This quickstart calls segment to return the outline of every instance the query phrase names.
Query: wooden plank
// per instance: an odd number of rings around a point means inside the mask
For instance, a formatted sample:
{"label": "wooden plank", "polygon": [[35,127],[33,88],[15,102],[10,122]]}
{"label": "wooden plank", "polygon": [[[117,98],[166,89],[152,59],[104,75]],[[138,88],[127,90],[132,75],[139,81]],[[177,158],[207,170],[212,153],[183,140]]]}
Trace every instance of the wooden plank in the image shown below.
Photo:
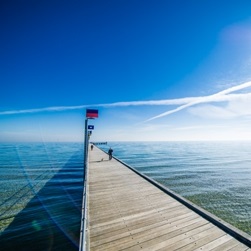
{"label": "wooden plank", "polygon": [[129,251],[138,250],[147,250],[151,251],[156,250],[178,250],[182,251],[199,250],[249,250],[248,246],[241,243],[215,225],[209,222],[199,215],[131,170],[122,163],[114,159],[107,161],[107,155],[96,147],[89,154],[88,197],[88,211],[89,217],[88,232],[90,247],[90,251],[107,250],[125,250]]}
{"label": "wooden plank", "polygon": [[250,251],[251,249],[249,248],[245,245],[241,243],[238,244],[238,245],[228,250],[229,251]]}
{"label": "wooden plank", "polygon": [[[136,229],[142,226],[153,224],[159,222],[163,222],[163,220],[167,220],[160,214],[157,214],[155,210],[148,213],[146,214],[134,215],[130,217],[125,217],[122,219],[126,220],[126,227],[130,229],[131,230]],[[99,235],[103,235],[107,232],[116,231],[122,227],[120,226],[115,226],[113,223],[112,225],[106,224],[105,226],[101,227],[99,226],[95,228],[93,228],[92,235],[94,236]],[[170,213],[170,218],[171,216],[173,221],[179,218],[180,219],[186,217],[184,216],[186,215],[182,214],[177,217],[173,217],[175,215]],[[188,210],[183,210],[182,212],[186,212]],[[177,211],[181,212],[181,210]]]}
{"label": "wooden plank", "polygon": [[[198,232],[198,225],[206,224],[204,223],[206,222],[202,222],[201,219],[192,219],[189,221],[187,221],[182,224],[178,226],[174,225],[166,224],[163,226],[158,227],[149,229],[148,230],[136,233],[131,233],[131,237],[129,238],[124,238],[118,239],[112,242],[105,243],[104,245],[96,247],[92,250],[109,250],[110,246],[111,246],[117,250],[128,248],[130,251],[129,247],[133,247],[139,244],[142,248],[142,243],[147,243],[147,248],[152,243],[156,246],[156,237],[160,240],[167,236],[169,239],[173,236],[179,235],[185,227],[196,228]],[[149,240],[153,240],[153,242],[149,241]],[[197,226],[196,223],[198,224]],[[134,241],[136,240],[137,242]]]}
{"label": "wooden plank", "polygon": [[212,249],[212,251],[227,251],[235,247],[240,243],[234,239],[232,239],[228,241],[219,246],[215,247],[217,248]]}
{"label": "wooden plank", "polygon": [[178,238],[179,241],[177,241],[174,243],[170,245],[167,245],[171,242],[169,240],[163,243],[163,241],[161,244],[162,248],[157,250],[162,251],[169,249],[167,250],[173,250],[182,249],[182,247],[186,246],[190,247],[189,248],[185,250],[193,250],[193,251],[197,250],[191,243],[202,241],[207,243],[208,241],[212,241],[218,238],[218,239],[223,237],[227,235],[226,234],[218,229],[216,229],[213,227],[209,229],[207,229],[204,231],[199,231],[201,232],[196,231],[195,230],[193,235],[186,233],[185,235],[179,236],[176,239]]}
{"label": "wooden plank", "polygon": [[[152,236],[151,237],[144,240],[140,243],[141,249],[145,251],[158,250],[162,248],[164,248],[164,250],[174,250],[178,248],[177,246],[182,240],[186,239],[190,239],[190,237],[209,229],[212,229],[213,227],[211,224],[203,222],[199,222],[204,224],[199,224],[183,225],[185,226],[180,225],[179,227],[173,227],[168,231],[164,234],[160,234],[156,233],[156,235]],[[127,251],[131,250],[133,249],[127,249],[129,250]],[[170,248],[173,246],[173,249]]]}

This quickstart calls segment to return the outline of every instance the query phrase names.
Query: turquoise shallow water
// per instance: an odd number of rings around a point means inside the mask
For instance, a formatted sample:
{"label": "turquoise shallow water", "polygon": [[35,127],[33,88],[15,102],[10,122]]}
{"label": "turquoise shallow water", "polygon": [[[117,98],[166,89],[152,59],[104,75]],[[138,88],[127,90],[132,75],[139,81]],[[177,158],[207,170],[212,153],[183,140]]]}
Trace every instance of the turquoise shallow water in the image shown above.
{"label": "turquoise shallow water", "polygon": [[0,144],[0,151],[0,242],[1,250],[63,250],[78,250],[79,237],[82,200],[83,180],[83,146],[80,144],[68,143],[22,144]]}
{"label": "turquoise shallow water", "polygon": [[174,191],[221,218],[247,233],[251,234],[251,142],[113,142],[106,146],[101,146],[106,152],[110,146],[114,149],[114,155],[126,163]]}

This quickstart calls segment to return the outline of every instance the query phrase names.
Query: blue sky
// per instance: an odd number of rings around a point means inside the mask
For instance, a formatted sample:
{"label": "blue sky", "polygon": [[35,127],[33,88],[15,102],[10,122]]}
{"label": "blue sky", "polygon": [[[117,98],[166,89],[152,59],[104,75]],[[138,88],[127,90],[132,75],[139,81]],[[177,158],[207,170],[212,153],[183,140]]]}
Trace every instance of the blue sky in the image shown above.
{"label": "blue sky", "polygon": [[251,140],[251,2],[247,0],[210,1],[132,0],[97,1],[93,0],[53,1],[10,0],[0,2],[0,81],[1,85],[0,100],[0,141],[83,141],[85,108],[99,108],[99,118],[88,122],[96,126],[92,136],[92,141],[111,141],[138,140],[142,141],[175,140]]}

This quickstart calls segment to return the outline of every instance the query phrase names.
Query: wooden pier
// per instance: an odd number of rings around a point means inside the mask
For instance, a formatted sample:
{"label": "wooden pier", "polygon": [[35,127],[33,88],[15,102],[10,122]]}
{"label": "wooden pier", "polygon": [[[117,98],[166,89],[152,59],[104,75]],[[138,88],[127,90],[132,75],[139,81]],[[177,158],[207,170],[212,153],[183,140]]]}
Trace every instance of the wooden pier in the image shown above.
{"label": "wooden pier", "polygon": [[150,179],[149,180],[130,169],[128,166],[113,158],[110,162],[108,159],[108,155],[96,147],[89,151],[88,184],[87,182],[87,227],[86,250],[97,251],[142,250],[146,250],[150,251],[159,250],[171,251],[175,250],[184,251],[192,250],[237,251],[251,251],[250,246],[251,241],[250,236],[232,227],[215,217],[178,196],[156,183]]}

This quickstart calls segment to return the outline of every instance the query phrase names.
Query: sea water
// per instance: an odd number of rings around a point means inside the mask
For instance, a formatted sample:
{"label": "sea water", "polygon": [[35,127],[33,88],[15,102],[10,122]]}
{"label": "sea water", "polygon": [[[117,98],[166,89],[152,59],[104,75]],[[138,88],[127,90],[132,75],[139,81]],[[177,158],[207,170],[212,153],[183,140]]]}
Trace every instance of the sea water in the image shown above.
{"label": "sea water", "polygon": [[[0,144],[0,244],[1,250],[69,250],[78,250],[83,186],[83,143],[13,143],[11,144]],[[242,230],[251,235],[251,142],[111,142],[107,145],[99,145],[103,150],[108,151],[109,147],[113,148],[115,156],[146,175]]]}
{"label": "sea water", "polygon": [[78,250],[82,201],[83,185],[83,145],[78,143],[19,143],[15,144],[0,144],[0,244],[1,250],[23,250],[27,251],[32,250],[58,250],[63,251]]}
{"label": "sea water", "polygon": [[101,146],[106,151],[112,146],[114,155],[140,172],[150,177],[170,189],[203,208],[245,232],[251,235],[251,142],[239,142],[234,142],[126,142],[115,142],[111,143],[107,146]]}

